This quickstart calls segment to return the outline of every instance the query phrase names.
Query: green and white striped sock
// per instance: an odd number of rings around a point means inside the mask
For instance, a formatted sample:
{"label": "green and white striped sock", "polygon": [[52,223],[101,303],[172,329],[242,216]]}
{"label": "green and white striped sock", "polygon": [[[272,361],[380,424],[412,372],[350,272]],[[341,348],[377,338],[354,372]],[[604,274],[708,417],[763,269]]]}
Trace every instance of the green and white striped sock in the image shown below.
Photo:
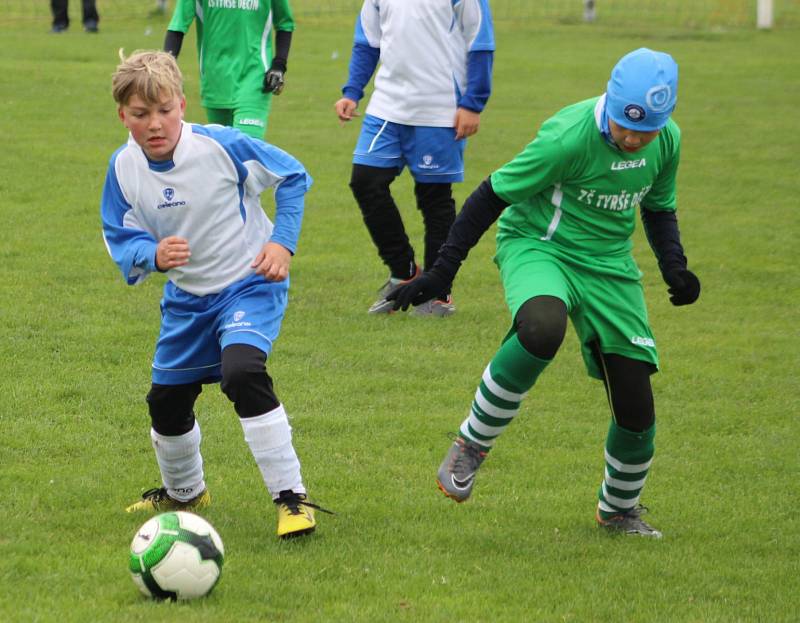
{"label": "green and white striped sock", "polygon": [[598,493],[600,518],[605,519],[632,509],[637,505],[649,471],[654,453],[655,424],[648,430],[641,432],[634,432],[618,426],[612,419],[605,446],[605,475]]}
{"label": "green and white striped sock", "polygon": [[493,445],[495,440],[505,429],[517,414],[522,400],[550,361],[538,358],[528,352],[520,343],[517,336],[513,335],[504,342],[484,371],[481,382],[476,392],[469,415],[462,424],[459,431],[460,436],[478,444],[488,451]]}

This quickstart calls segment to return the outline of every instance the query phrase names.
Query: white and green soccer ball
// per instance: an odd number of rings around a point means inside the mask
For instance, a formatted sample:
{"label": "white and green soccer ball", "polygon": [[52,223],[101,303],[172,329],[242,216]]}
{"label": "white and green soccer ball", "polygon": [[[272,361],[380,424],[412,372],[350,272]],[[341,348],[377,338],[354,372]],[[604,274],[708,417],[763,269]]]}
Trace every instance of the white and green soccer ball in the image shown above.
{"label": "white and green soccer ball", "polygon": [[189,512],[178,511],[164,513],[153,517],[139,528],[130,546],[129,567],[134,582],[144,595],[158,599],[185,600],[202,597],[208,594],[219,580],[224,558],[224,549],[222,541],[215,529],[203,518]]}

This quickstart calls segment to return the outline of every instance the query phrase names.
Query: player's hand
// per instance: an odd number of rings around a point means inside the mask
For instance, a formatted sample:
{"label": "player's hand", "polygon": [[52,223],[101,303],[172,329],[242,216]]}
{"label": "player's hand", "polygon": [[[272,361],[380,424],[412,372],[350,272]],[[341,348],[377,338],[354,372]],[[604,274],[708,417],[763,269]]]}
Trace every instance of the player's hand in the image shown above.
{"label": "player's hand", "polygon": [[393,310],[396,311],[401,309],[405,311],[412,305],[416,306],[426,302],[435,298],[450,288],[451,282],[433,272],[424,272],[423,274],[404,285],[399,286],[393,290],[386,296],[386,300],[390,301],[394,301]]}
{"label": "player's hand", "polygon": [[289,271],[292,255],[290,251],[280,244],[272,242],[268,242],[264,246],[250,266],[255,269],[256,274],[263,275],[267,281],[279,282],[285,280],[289,275]]}
{"label": "player's hand", "polygon": [[480,114],[471,110],[463,108],[458,108],[456,114],[454,123],[455,133],[455,139],[458,140],[472,136],[478,132],[480,121]]}
{"label": "player's hand", "polygon": [[156,268],[160,271],[164,271],[181,266],[186,265],[191,255],[189,245],[187,240],[181,237],[175,236],[169,236],[159,241],[156,252]]}
{"label": "player's hand", "polygon": [[271,68],[264,75],[262,90],[263,93],[271,93],[274,95],[280,95],[283,90],[285,82],[285,72],[279,69]]}
{"label": "player's hand", "polygon": [[338,119],[342,125],[355,117],[360,116],[356,109],[357,109],[357,102],[349,98],[343,97],[336,102],[334,106]]}
{"label": "player's hand", "polygon": [[678,306],[686,305],[694,303],[698,298],[700,294],[701,288],[700,282],[696,275],[687,269],[675,269],[664,273],[663,277],[668,286],[668,291],[670,295],[670,300],[673,305]]}

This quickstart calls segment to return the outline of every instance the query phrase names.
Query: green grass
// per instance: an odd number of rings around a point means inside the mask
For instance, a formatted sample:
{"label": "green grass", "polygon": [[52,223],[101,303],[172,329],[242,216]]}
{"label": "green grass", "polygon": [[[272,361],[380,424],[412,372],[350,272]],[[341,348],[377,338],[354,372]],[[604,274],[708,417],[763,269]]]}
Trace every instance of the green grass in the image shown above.
{"label": "green grass", "polygon": [[[145,402],[163,278],[155,276],[139,288],[127,288],[101,243],[98,205],[109,154],[126,138],[108,91],[117,50],[159,46],[165,23],[138,19],[108,24],[97,37],[75,32],[53,38],[31,23],[0,28],[0,212],[2,216],[0,344],[0,621],[195,621],[796,621],[799,615],[798,417],[797,126],[800,74],[797,33],[620,31],[564,26],[542,29],[508,22],[498,25],[494,95],[467,152],[468,180],[456,190],[460,202],[489,172],[519,151],[545,117],[563,105],[602,92],[608,71],[621,54],[642,45],[670,51],[682,66],[680,101],[676,115],[685,137],[679,187],[681,229],[691,266],[703,280],[703,295],[695,307],[672,308],[640,230],[635,241],[663,365],[653,380],[659,424],[656,460],[643,498],[664,541],[608,538],[593,526],[592,515],[602,469],[602,447],[609,416],[601,385],[586,378],[573,332],[482,470],[473,499],[460,506],[443,499],[434,486],[435,469],[469,406],[477,380],[509,324],[488,234],[472,252],[455,285],[458,315],[442,322],[368,317],[365,311],[384,276],[346,184],[358,126],[339,127],[331,110],[347,71],[352,21],[349,15],[334,23],[306,20],[296,34],[286,92],[274,104],[269,139],[303,160],[315,180],[294,265],[290,308],[269,368],[290,414],[307,483],[314,498],[339,514],[321,517],[317,535],[299,542],[279,543],[274,536],[274,514],[231,407],[216,387],[208,387],[197,403],[213,505],[206,515],[224,538],[227,556],[222,580],[210,598],[191,604],[156,604],[141,598],[126,573],[128,543],[144,519],[121,512],[144,488],[158,484]],[[180,59],[187,77],[188,119],[202,122],[192,41]],[[420,245],[421,227],[406,174],[395,185],[413,240]]]}

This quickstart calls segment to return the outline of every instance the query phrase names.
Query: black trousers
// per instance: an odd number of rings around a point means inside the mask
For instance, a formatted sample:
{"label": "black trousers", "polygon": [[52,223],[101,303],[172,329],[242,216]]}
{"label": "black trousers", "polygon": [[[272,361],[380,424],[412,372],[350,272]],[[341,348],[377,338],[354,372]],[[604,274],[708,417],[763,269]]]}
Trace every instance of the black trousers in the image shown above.
{"label": "black trousers", "polygon": [[[394,277],[407,279],[415,261],[415,253],[410,243],[398,208],[390,191],[390,186],[400,171],[394,168],[382,168],[353,164],[350,186],[361,211],[365,224],[381,258]],[[423,217],[425,232],[424,270],[431,268],[456,216],[455,203],[449,183],[432,184],[415,182],[414,189],[417,207]]]}
{"label": "black trousers", "polygon": [[[69,27],[68,0],[51,0],[51,6],[53,17],[53,26]],[[96,8],[96,4],[95,0],[82,0],[82,22],[85,26],[88,23],[93,23],[96,25],[99,21],[99,16]]]}

